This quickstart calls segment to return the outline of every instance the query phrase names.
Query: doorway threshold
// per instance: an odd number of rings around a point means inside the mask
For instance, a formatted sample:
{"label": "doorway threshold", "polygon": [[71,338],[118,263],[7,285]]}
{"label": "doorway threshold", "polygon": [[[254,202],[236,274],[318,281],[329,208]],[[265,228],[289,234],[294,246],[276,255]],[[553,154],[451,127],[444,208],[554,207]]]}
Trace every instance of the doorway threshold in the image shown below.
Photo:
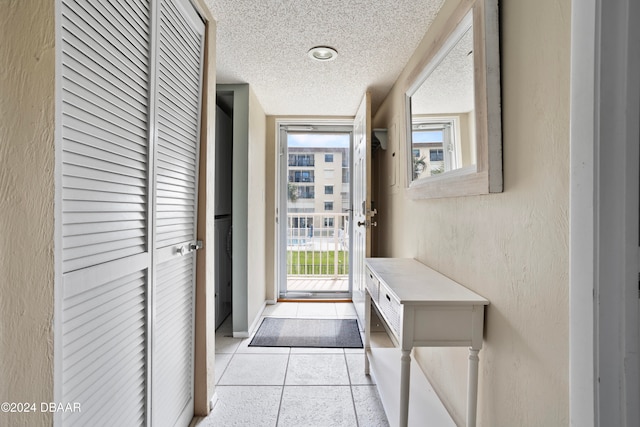
{"label": "doorway threshold", "polygon": [[308,303],[352,303],[352,298],[311,298],[313,297],[305,298],[300,298],[286,297],[284,298],[278,298],[276,302],[285,302]]}

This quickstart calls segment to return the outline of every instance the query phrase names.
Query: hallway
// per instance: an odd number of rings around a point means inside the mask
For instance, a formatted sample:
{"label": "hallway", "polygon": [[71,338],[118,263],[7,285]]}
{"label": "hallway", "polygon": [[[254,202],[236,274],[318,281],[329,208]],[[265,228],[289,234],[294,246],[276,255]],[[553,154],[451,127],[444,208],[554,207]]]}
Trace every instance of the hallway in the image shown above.
{"label": "hallway", "polygon": [[[249,347],[252,338],[240,339],[231,337],[231,323],[228,318],[216,333],[216,391],[218,400],[209,416],[194,423],[196,427],[230,426],[309,426],[328,427],[332,426],[357,427],[388,426],[373,378],[365,376],[363,372],[364,357],[362,349],[302,348],[281,348]],[[356,313],[351,303],[280,303],[265,307],[262,317],[339,318],[356,318]],[[385,332],[372,332],[372,347],[393,347]]]}

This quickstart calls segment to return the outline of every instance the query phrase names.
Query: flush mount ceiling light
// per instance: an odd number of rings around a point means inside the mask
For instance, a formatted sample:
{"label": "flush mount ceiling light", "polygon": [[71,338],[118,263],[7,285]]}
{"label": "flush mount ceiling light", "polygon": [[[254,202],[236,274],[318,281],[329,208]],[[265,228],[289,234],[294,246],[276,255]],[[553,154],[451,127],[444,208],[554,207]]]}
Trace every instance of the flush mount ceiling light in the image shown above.
{"label": "flush mount ceiling light", "polygon": [[331,61],[337,58],[338,52],[334,48],[326,46],[317,46],[312,48],[308,52],[308,56],[313,59],[322,62]]}

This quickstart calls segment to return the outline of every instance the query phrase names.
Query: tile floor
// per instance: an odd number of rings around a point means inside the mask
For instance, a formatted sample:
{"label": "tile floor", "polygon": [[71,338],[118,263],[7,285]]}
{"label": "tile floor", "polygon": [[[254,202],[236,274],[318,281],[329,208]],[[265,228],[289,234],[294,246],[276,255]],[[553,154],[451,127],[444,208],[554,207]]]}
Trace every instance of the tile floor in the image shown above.
{"label": "tile floor", "polygon": [[[331,427],[335,426],[354,427],[389,426],[380,401],[373,377],[364,375],[364,357],[362,349],[302,348],[283,348],[249,347],[250,339],[238,339],[231,336],[231,323],[228,319],[216,332],[216,358],[215,362],[217,403],[208,417],[197,420],[194,425],[198,427],[225,427],[229,426],[248,427]],[[280,303],[266,307],[262,316],[320,318],[357,318],[352,303],[310,303]],[[372,347],[393,347],[385,332],[372,332]]]}

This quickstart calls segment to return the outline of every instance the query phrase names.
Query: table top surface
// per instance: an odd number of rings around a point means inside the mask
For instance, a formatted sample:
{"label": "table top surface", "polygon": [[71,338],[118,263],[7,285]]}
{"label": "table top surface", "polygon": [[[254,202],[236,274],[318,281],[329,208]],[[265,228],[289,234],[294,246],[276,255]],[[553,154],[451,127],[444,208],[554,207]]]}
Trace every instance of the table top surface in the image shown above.
{"label": "table top surface", "polygon": [[401,304],[412,305],[488,305],[489,301],[476,293],[414,259],[406,258],[366,258],[365,262],[378,278],[384,282]]}

